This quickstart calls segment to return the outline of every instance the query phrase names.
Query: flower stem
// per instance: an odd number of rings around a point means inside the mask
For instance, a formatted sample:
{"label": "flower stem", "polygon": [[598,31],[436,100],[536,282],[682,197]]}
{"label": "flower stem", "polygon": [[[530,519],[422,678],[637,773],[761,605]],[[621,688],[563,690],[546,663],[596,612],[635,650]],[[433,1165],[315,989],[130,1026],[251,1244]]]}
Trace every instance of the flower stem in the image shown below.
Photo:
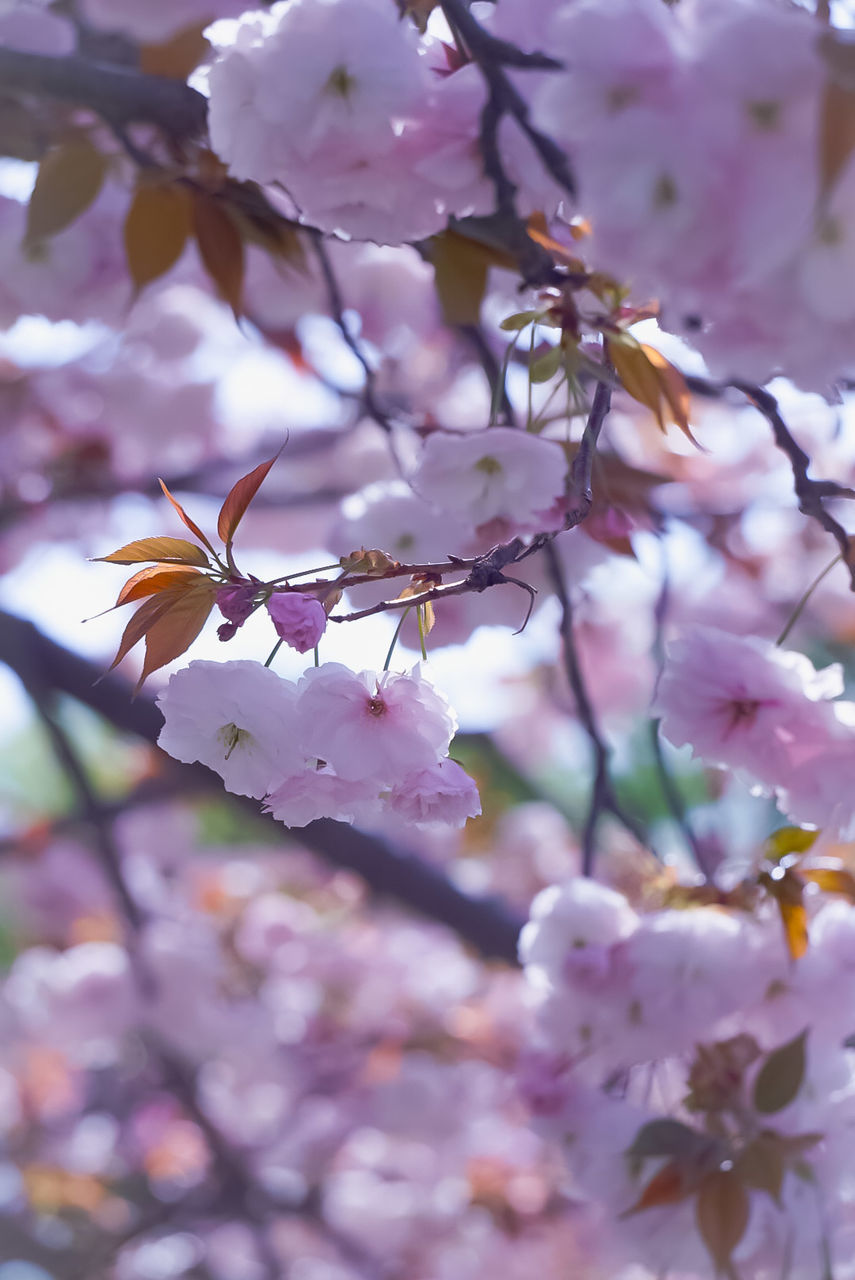
{"label": "flower stem", "polygon": [[403,612],[393,635],[392,639],[383,667],[383,671],[388,671],[403,625],[411,608],[407,608]]}
{"label": "flower stem", "polygon": [[813,593],[833,567],[842,560],[842,553],[838,553],[813,581],[802,596],[781,633],[775,642],[779,647],[785,641],[804,609]]}
{"label": "flower stem", "polygon": [[275,657],[282,645],[284,641],[280,638],[275,645],[264,664],[265,667],[270,667]]}

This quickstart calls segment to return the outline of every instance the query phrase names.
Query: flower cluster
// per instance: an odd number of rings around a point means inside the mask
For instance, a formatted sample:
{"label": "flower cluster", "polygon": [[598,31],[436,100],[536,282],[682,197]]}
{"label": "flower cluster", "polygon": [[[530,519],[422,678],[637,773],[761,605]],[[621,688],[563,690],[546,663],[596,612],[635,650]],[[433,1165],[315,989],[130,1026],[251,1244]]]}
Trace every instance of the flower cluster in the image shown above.
{"label": "flower cluster", "polygon": [[835,664],[817,673],[808,658],[752,636],[743,637],[698,625],[690,627],[669,646],[668,658],[658,691],[658,706],[664,735],[676,745],[691,745],[694,754],[705,761],[737,771],[768,794],[774,794],[781,809],[795,821],[835,831],[849,839],[855,831],[855,797],[843,781],[855,771],[855,704],[838,699],[843,690],[842,669]]}
{"label": "flower cluster", "polygon": [[228,791],[263,799],[275,818],[290,826],[302,826],[324,816],[367,825],[387,811],[417,825],[461,826],[481,811],[475,784],[447,754],[457,724],[454,715],[444,698],[417,669],[408,674],[385,671],[356,673],[335,662],[308,669],[297,683],[284,680],[259,663],[244,661],[221,663],[197,661],[173,675],[158,700],[165,722],[158,742],[172,757],[187,762],[200,761],[219,772]]}

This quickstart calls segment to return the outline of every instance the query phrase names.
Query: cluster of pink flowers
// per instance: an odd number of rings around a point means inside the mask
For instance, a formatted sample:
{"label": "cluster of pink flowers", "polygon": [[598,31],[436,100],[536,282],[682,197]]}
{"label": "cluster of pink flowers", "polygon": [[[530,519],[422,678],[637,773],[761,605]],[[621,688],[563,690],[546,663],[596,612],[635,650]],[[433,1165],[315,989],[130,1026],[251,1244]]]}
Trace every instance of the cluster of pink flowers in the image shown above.
{"label": "cluster of pink flowers", "polygon": [[751,636],[737,636],[709,627],[691,626],[671,645],[657,695],[663,734],[676,745],[691,745],[694,754],[704,761],[727,768],[747,778],[750,783],[775,796],[780,808],[795,821],[833,831],[848,839],[855,833],[855,795],[845,780],[855,775],[855,704],[838,698],[843,691],[842,669],[836,664],[817,672],[807,657]]}
{"label": "cluster of pink flowers", "polygon": [[[834,1276],[851,1277],[852,1187],[843,1176],[855,1118],[855,1091],[845,1040],[851,1034],[850,991],[855,953],[855,907],[841,900],[812,905],[810,952],[794,966],[787,956],[778,919],[714,907],[636,911],[623,894],[590,880],[575,879],[546,890],[536,897],[520,948],[540,1026],[541,1046],[524,1064],[521,1083],[542,1128],[561,1141],[575,1193],[606,1216],[608,1236],[599,1243],[604,1274],[621,1275],[632,1264],[687,1280],[713,1275],[711,1259],[697,1228],[690,1175],[687,1192],[642,1199],[643,1189],[666,1165],[669,1153],[679,1163],[694,1141],[697,1153],[718,1134],[749,1147],[762,1129],[766,1143],[801,1152],[796,1171],[783,1160],[779,1190],[748,1173],[748,1221],[732,1255],[735,1271],[746,1280],[777,1274],[785,1261],[794,1280],[814,1280],[825,1257]],[[806,1067],[777,1098],[757,1093],[763,1059],[806,1032]],[[731,1108],[742,1111],[743,1133],[737,1138],[722,1119]]]}
{"label": "cluster of pink flowers", "polygon": [[165,722],[158,742],[172,757],[187,762],[200,761],[219,772],[228,791],[264,800],[274,817],[290,826],[303,826],[319,817],[331,817],[369,825],[386,811],[419,825],[461,826],[481,811],[476,787],[459,765],[447,755],[457,724],[449,704],[417,668],[408,674],[386,671],[356,673],[335,662],[308,669],[297,683],[283,679],[259,663],[247,661],[220,663],[197,661],[173,675],[158,700]]}

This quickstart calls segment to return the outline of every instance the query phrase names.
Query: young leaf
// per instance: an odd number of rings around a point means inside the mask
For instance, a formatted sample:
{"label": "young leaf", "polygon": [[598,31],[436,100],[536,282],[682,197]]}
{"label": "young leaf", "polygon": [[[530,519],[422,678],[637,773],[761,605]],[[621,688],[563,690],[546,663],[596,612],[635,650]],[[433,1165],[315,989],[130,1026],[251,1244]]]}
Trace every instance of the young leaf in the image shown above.
{"label": "young leaf", "polygon": [[845,87],[831,77],[826,84],[822,99],[820,122],[820,145],[819,168],[821,192],[827,193],[831,190],[855,148],[855,90],[851,87]]}
{"label": "young leaf", "polygon": [[142,45],[139,51],[139,68],[145,74],[161,76],[174,79],[185,80],[211,51],[211,45],[202,32],[210,24],[206,21],[183,28],[164,43]]}
{"label": "young leaf", "polygon": [[789,826],[785,826],[776,830],[767,840],[764,849],[765,858],[770,861],[778,862],[784,857],[792,853],[804,853],[812,847],[819,835],[818,831]]}
{"label": "young leaf", "polygon": [[214,548],[203,532],[187,514],[170,492],[162,479],[159,479],[159,483],[163,492],[185,526],[191,531],[198,540],[214,554]]}
{"label": "young leaf", "polygon": [[609,357],[626,392],[633,398],[651,410],[660,428],[664,432],[669,421],[674,422],[696,447],[700,447],[691,432],[689,420],[690,396],[683,375],[655,348],[637,342],[629,333],[608,337],[607,344]]}
{"label": "young leaf", "polygon": [[432,258],[435,274],[435,285],[445,323],[450,326],[474,325],[479,322],[481,305],[486,291],[488,270],[492,260],[492,254],[486,247],[453,231],[447,231],[432,240]]}
{"label": "young leaf", "polygon": [[855,904],[855,876],[843,867],[821,866],[820,867],[800,868],[800,874],[802,878],[816,884],[822,891],[844,897],[851,903]]}
{"label": "young leaf", "polygon": [[218,533],[225,545],[230,545],[240,522],[258,490],[279,456],[278,452],[273,458],[259,465],[251,472],[237,481],[225,499],[218,516]]}
{"label": "young leaf", "polygon": [[501,322],[500,327],[503,331],[513,332],[520,331],[536,320],[540,313],[534,310],[527,310],[521,312],[515,313],[507,317]]}
{"label": "young leaf", "polygon": [[149,562],[188,564],[210,567],[208,558],[202,549],[189,541],[180,538],[156,536],[137,540],[125,545],[107,556],[94,558],[98,561],[126,565]]}
{"label": "young leaf", "polygon": [[390,570],[399,567],[399,562],[380,549],[367,549],[363,548],[346,556],[341,557],[339,563],[345,572],[351,574],[367,574],[381,576]]}
{"label": "young leaf", "polygon": [[762,1130],[742,1152],[735,1165],[735,1173],[746,1186],[766,1192],[776,1203],[780,1203],[780,1194],[786,1169],[786,1153],[780,1136],[772,1130]]}
{"label": "young leaf", "polygon": [[156,594],[168,589],[187,586],[200,576],[198,569],[176,565],[170,566],[161,564],[138,571],[122,587],[114,607],[118,608],[125,604]]}
{"label": "young leaf", "polygon": [[696,1220],[699,1232],[709,1253],[717,1274],[730,1271],[733,1252],[742,1239],[747,1228],[750,1214],[750,1199],[744,1185],[734,1172],[719,1169],[708,1174],[699,1187],[696,1205]]}
{"label": "young leaf", "polygon": [[548,381],[556,374],[561,366],[564,354],[560,345],[549,348],[544,354],[537,357],[529,366],[529,378],[531,382],[536,384]]}
{"label": "young leaf", "polygon": [[196,190],[193,195],[192,212],[193,228],[203,266],[215,285],[219,294],[230,306],[237,319],[241,313],[245,264],[243,243],[236,224],[223,202],[207,192]]}
{"label": "young leaf", "polygon": [[802,903],[793,903],[779,898],[778,904],[784,930],[785,938],[790,955],[793,960],[798,960],[806,954],[809,944],[809,938],[807,922],[807,911]]}
{"label": "young leaf", "polygon": [[144,182],[137,187],[124,222],[124,245],[130,276],[138,292],[172,268],[182,255],[191,230],[191,200],[187,188],[177,184]]}
{"label": "young leaf", "polygon": [[144,601],[129,620],[125,628],[116,654],[108,670],[114,669],[130,651],[145,635],[148,630],[176,599],[169,593],[162,593]]}
{"label": "young leaf", "polygon": [[808,1033],[806,1028],[796,1037],[768,1055],[755,1080],[753,1092],[754,1109],[763,1114],[773,1114],[785,1108],[794,1100],[803,1082],[806,1065],[806,1038]]}
{"label": "young leaf", "polygon": [[672,1160],[662,1167],[646,1185],[635,1203],[620,1215],[621,1220],[650,1208],[660,1207],[680,1202],[688,1197],[690,1190],[684,1170],[678,1162]]}
{"label": "young leaf", "polygon": [[640,1128],[626,1154],[631,1157],[640,1158],[667,1156],[684,1158],[694,1155],[701,1149],[709,1146],[709,1138],[679,1121],[667,1117],[646,1123]]}
{"label": "young leaf", "polygon": [[177,597],[149,626],[146,632],[146,652],[142,671],[136,687],[138,691],[149,675],[184,653],[200,633],[214,605],[217,588],[209,579],[205,578],[188,589],[175,593]]}
{"label": "young leaf", "polygon": [[70,225],[94,202],[102,187],[107,167],[106,157],[84,136],[79,136],[48,151],[41,162],[28,207],[25,239],[27,243],[34,243],[55,235]]}

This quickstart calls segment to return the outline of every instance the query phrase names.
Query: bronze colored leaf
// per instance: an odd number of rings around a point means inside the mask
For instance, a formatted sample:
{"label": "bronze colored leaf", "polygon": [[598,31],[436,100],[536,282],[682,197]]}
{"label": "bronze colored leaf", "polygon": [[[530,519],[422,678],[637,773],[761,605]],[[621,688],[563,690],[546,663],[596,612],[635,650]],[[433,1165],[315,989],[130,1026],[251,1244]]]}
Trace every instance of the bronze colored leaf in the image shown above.
{"label": "bronze colored leaf", "polygon": [[126,565],[149,562],[188,564],[209,567],[208,557],[202,549],[185,539],[157,536],[133,541],[106,556],[94,558],[98,561]]}
{"label": "bronze colored leaf", "polygon": [[48,151],[41,162],[28,206],[25,241],[30,244],[49,238],[69,226],[94,202],[102,187],[107,167],[106,157],[98,151],[88,138],[80,135]]}
{"label": "bronze colored leaf", "polygon": [[445,323],[450,326],[479,324],[481,306],[486,290],[489,266],[495,261],[495,256],[488,247],[450,230],[432,239],[432,258],[435,274],[435,285]]}
{"label": "bronze colored leaf", "polygon": [[840,866],[819,866],[807,868],[800,868],[800,874],[802,878],[816,884],[823,891],[844,897],[851,903],[855,903],[855,877],[851,872]]}
{"label": "bronze colored leaf", "polygon": [[201,530],[187,514],[170,492],[162,479],[159,479],[159,483],[164,494],[184,524],[194,535],[206,547],[214,554],[214,550],[210,542]]}
{"label": "bronze colored leaf", "polygon": [[734,1172],[719,1169],[708,1174],[699,1187],[696,1204],[696,1220],[699,1232],[709,1253],[717,1274],[730,1271],[733,1252],[742,1239],[747,1228],[750,1214],[750,1199],[745,1187]]}
{"label": "bronze colored leaf", "polygon": [[126,217],[124,227],[124,244],[130,275],[136,289],[140,290],[169,271],[181,257],[191,230],[191,201],[188,189],[178,184],[143,182],[135,192]]}
{"label": "bronze colored leaf", "polygon": [[203,266],[215,285],[219,294],[230,306],[237,319],[241,314],[245,263],[243,243],[235,221],[222,200],[207,192],[198,190],[193,193],[192,211],[194,232]]}
{"label": "bronze colored leaf", "polygon": [[146,632],[146,652],[142,671],[136,687],[137,691],[149,675],[180,656],[186,651],[200,633],[214,605],[217,587],[208,579],[204,578],[197,584],[176,593],[165,593],[154,600],[164,599],[164,595],[177,596],[167,609],[160,613],[149,626]]}
{"label": "bronze colored leaf", "polygon": [[381,576],[390,570],[399,567],[399,562],[382,550],[376,549],[367,550],[363,548],[348,555],[341,557],[339,563],[345,572],[351,574],[367,574]]}
{"label": "bronze colored leaf", "polygon": [[139,51],[139,69],[146,74],[181,80],[186,80],[211,51],[211,46],[203,33],[209,22],[205,21],[187,27],[179,31],[168,40],[162,43],[142,45]]}
{"label": "bronze colored leaf", "polygon": [[822,100],[820,122],[819,170],[821,191],[826,193],[831,190],[855,149],[855,88],[846,88],[831,78],[826,84]]}
{"label": "bronze colored leaf", "polygon": [[673,1160],[663,1166],[645,1186],[636,1202],[619,1216],[625,1218],[648,1209],[678,1203],[688,1197],[690,1190],[684,1170],[677,1161]]}
{"label": "bronze colored leaf", "polygon": [[808,950],[809,940],[806,909],[802,903],[795,904],[779,898],[778,903],[787,945],[792,960],[797,960],[803,957]]}
{"label": "bronze colored leaf", "polygon": [[156,594],[168,589],[187,586],[200,576],[200,571],[194,568],[175,565],[158,564],[141,570],[134,574],[123,586],[116,601],[116,608],[128,603]]}
{"label": "bronze colored leaf", "polygon": [[668,422],[674,422],[696,447],[700,448],[691,431],[689,418],[691,402],[684,376],[657,350],[649,345],[638,343],[629,333],[622,333],[618,336],[609,336],[607,340],[608,353],[624,389],[630,396],[650,409],[662,431],[666,430]]}
{"label": "bronze colored leaf", "polygon": [[240,522],[258,490],[272,467],[280,456],[278,452],[273,458],[259,465],[248,474],[237,481],[225,499],[218,516],[218,533],[225,545],[230,545]]}
{"label": "bronze colored leaf", "polygon": [[697,1154],[701,1148],[706,1149],[709,1145],[709,1138],[681,1122],[670,1118],[662,1118],[646,1123],[640,1128],[626,1154],[631,1157],[638,1158],[669,1156],[682,1159],[689,1158]]}
{"label": "bronze colored leaf", "polygon": [[797,1036],[768,1055],[755,1080],[753,1092],[753,1106],[761,1114],[773,1114],[785,1108],[795,1099],[803,1082],[806,1068],[806,1038],[808,1033],[806,1029]]}
{"label": "bronze colored leaf", "polygon": [[174,601],[175,597],[168,593],[162,593],[144,601],[129,620],[124,630],[116,655],[108,670],[115,668],[138,642],[143,638],[148,630]]}

